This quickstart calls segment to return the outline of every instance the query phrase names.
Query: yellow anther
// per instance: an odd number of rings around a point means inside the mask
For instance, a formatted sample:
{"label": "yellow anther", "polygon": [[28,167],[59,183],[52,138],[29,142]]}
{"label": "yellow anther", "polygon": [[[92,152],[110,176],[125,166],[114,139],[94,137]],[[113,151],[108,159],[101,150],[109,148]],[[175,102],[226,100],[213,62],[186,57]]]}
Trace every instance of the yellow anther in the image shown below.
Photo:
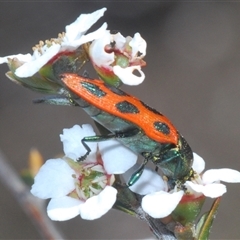
{"label": "yellow anther", "polygon": [[58,34],[58,38],[54,38],[48,39],[44,41],[40,40],[39,43],[32,47],[32,50],[35,51],[37,50],[40,54],[44,53],[42,51],[42,47],[44,47],[46,45],[48,47],[52,46],[54,44],[61,44],[61,41],[62,43],[64,36],[65,38],[65,32],[60,33]]}

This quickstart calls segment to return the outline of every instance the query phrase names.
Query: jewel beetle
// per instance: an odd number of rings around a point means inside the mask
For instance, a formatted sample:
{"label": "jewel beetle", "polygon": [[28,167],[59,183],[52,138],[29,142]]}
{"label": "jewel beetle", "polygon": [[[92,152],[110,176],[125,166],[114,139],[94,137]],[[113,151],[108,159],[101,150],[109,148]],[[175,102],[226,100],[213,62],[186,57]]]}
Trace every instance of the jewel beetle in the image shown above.
{"label": "jewel beetle", "polygon": [[152,161],[156,166],[162,170],[163,174],[167,177],[170,188],[173,188],[177,182],[184,182],[192,176],[193,172],[192,168],[193,154],[189,145],[182,135],[178,131],[168,118],[156,110],[135,97],[130,95],[118,88],[105,84],[102,80],[86,78],[73,73],[66,73],[61,75],[61,79],[63,83],[68,90],[71,96],[71,100],[75,102],[93,119],[105,128],[109,130],[111,134],[104,136],[91,136],[83,138],[82,142],[87,151],[84,159],[91,151],[87,144],[88,142],[99,141],[103,141],[112,138],[116,138],[129,148],[134,152],[143,156],[144,161],[139,169],[133,174],[128,183],[128,187],[135,183],[141,175],[144,168],[148,161]]}

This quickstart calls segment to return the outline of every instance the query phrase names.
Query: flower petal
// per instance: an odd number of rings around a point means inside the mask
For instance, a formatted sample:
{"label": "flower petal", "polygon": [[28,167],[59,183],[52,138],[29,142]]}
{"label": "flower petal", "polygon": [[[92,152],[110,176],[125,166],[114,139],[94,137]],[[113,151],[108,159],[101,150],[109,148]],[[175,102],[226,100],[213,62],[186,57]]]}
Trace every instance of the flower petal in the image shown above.
{"label": "flower petal", "polygon": [[18,68],[16,69],[15,74],[19,77],[28,77],[32,76],[39,71],[41,67],[45,65],[50,59],[58,53],[60,49],[60,45],[59,44],[55,44],[47,48],[47,49],[44,54],[40,56],[34,60],[27,62]]}
{"label": "flower petal", "polygon": [[81,45],[87,42],[94,41],[92,40],[97,39],[101,37],[105,34],[107,28],[107,24],[105,22],[100,28],[95,31],[82,36],[82,37],[73,41],[69,42],[63,42],[62,45],[61,51],[68,50],[74,50],[80,46]]}
{"label": "flower petal", "polygon": [[65,196],[60,198],[55,198],[51,199],[47,207],[47,213],[50,219],[52,220],[59,221],[63,221],[71,219],[79,215],[79,211],[81,204],[85,203],[79,200],[68,196]]}
{"label": "flower petal", "polygon": [[189,181],[188,180],[185,184],[185,185],[188,189],[189,187],[194,191],[198,193],[202,193],[203,194],[207,197],[215,198],[223,195],[227,190],[226,191],[226,186],[222,184],[216,183],[205,185],[206,186],[202,185],[196,184]]}
{"label": "flower petal", "polygon": [[65,36],[67,41],[71,42],[77,39],[77,38],[81,38],[83,34],[85,34],[87,30],[103,16],[105,11],[107,10],[106,8],[102,8],[90,14],[81,14],[74,22],[69,25],[66,26],[66,34]]}
{"label": "flower petal", "polygon": [[168,216],[176,207],[180,201],[184,193],[182,190],[178,192],[168,193],[164,191],[154,192],[156,193],[149,194],[143,197],[142,202],[142,207],[144,211],[154,218],[162,218]]}
{"label": "flower petal", "polygon": [[196,171],[199,175],[205,168],[205,162],[202,157],[201,157],[197,154],[194,152],[193,153],[193,163],[192,167],[194,171]]}
{"label": "flower petal", "polygon": [[89,51],[89,55],[90,55],[93,62],[95,64],[100,67],[103,66],[107,68],[110,68],[110,63],[111,65],[114,61],[114,53],[107,53],[105,50],[105,46],[111,42],[111,35],[109,31],[110,30],[106,30],[104,34],[101,38],[94,40],[90,46]]}
{"label": "flower petal", "polygon": [[137,155],[128,148],[121,144],[119,141],[115,140],[110,140],[106,141],[103,141],[98,143],[100,152],[103,160],[104,166],[105,169],[108,174],[121,174],[128,170],[130,168],[136,163],[137,159]]}
{"label": "flower petal", "polygon": [[116,200],[117,190],[114,188],[110,186],[106,186],[103,191],[99,194],[88,199],[84,204],[80,205],[80,214],[83,219],[89,220],[93,220],[99,218],[106,213],[111,209]]}
{"label": "flower petal", "polygon": [[[113,65],[113,70],[114,74],[118,76],[121,81],[125,84],[130,85],[137,85],[141,84],[144,80],[145,78],[145,74],[141,71],[141,67],[139,66],[132,66],[125,68],[123,68],[118,65],[114,66]],[[134,76],[133,71],[139,71],[137,72],[141,75],[139,76],[135,75]]]}
{"label": "flower petal", "polygon": [[32,58],[31,54],[27,53],[29,54],[23,54],[11,55],[3,57],[0,57],[0,64],[4,63],[8,63],[8,58],[12,59],[15,58],[16,58],[20,61],[24,62],[28,62],[32,60]]}
{"label": "flower petal", "polygon": [[66,195],[72,191],[75,187],[74,182],[72,175],[74,172],[64,160],[60,159],[50,159],[41,167],[37,175],[36,175],[34,179],[34,183],[31,190],[31,193],[36,196],[43,199],[61,197]]}
{"label": "flower petal", "polygon": [[147,44],[145,40],[143,39],[139,33],[135,33],[134,37],[132,39],[129,43],[129,44],[132,48],[132,57],[134,58],[137,54],[139,51],[142,55],[141,56],[142,59],[146,54],[146,50]]}
{"label": "flower petal", "polygon": [[225,168],[221,168],[223,169],[212,169],[208,170],[203,174],[202,179],[204,184],[212,183],[213,182],[218,181],[222,181],[232,183],[236,183],[240,182],[240,172],[236,170]]}
{"label": "flower petal", "polygon": [[115,48],[121,51],[124,51],[125,43],[126,43],[126,39],[119,31],[117,34],[113,34],[112,37],[114,42],[115,40]]}
{"label": "flower petal", "polygon": [[[91,125],[89,124],[85,124],[80,127],[79,125],[75,125],[71,128],[69,129],[63,129],[63,134],[60,134],[60,138],[63,143],[63,147],[65,155],[70,158],[74,160],[75,160],[84,155],[87,151],[81,142],[82,139],[87,136],[94,136],[96,135]],[[93,142],[94,143],[87,143],[91,150],[91,154],[96,154],[97,147],[97,143]]]}
{"label": "flower petal", "polygon": [[26,55],[26,61],[24,55],[13,55],[2,58],[0,58],[0,64],[6,62],[8,57],[19,57],[19,61],[23,61],[26,63],[16,69],[15,74],[19,77],[23,78],[32,76],[36,73],[53,57],[58,53],[66,50],[70,51],[75,49],[85,42],[90,41],[96,38],[101,36],[105,31],[107,27],[105,23],[100,29],[99,29],[94,32],[84,36],[86,32],[99,18],[103,16],[103,15],[107,8],[103,8],[90,14],[81,14],[77,20],[71,24],[66,27],[66,33],[63,40],[63,47],[59,44],[55,43],[49,47],[45,44],[40,50],[44,53],[39,55],[38,50],[34,51],[33,55]]}
{"label": "flower petal", "polygon": [[[130,190],[141,195],[144,195],[163,190],[163,191],[167,191],[167,187],[166,187],[165,183],[161,177],[157,172],[145,167],[143,172],[141,176],[130,188]],[[134,172],[138,169],[140,165],[138,164],[136,164],[136,165],[123,174],[123,177],[126,182],[128,182],[133,173]]]}

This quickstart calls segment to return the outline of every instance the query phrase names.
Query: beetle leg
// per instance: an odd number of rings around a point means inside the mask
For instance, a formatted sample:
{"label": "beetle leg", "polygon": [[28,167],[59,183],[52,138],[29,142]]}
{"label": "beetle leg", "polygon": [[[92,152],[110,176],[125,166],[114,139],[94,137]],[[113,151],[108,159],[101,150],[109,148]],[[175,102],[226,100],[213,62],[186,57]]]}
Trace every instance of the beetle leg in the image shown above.
{"label": "beetle leg", "polygon": [[89,146],[88,147],[87,142],[97,142],[104,141],[115,138],[115,134],[110,134],[105,136],[101,135],[98,135],[94,136],[84,137],[81,141],[81,142],[87,151],[84,155],[77,159],[79,160],[76,161],[84,161],[89,154],[90,154],[91,150]]}
{"label": "beetle leg", "polygon": [[136,128],[134,128],[130,130],[125,132],[110,133],[110,134],[103,136],[105,135],[98,135],[94,136],[84,137],[81,141],[83,145],[87,151],[84,155],[80,157],[77,161],[84,161],[89,154],[90,154],[91,150],[87,144],[87,142],[97,142],[104,141],[117,138],[123,138],[130,137],[134,136],[139,133],[140,130]]}
{"label": "beetle leg", "polygon": [[127,184],[128,187],[132,186],[141,176],[145,167],[145,166],[148,162],[148,160],[146,157],[143,162],[139,168],[131,175],[130,179]]}
{"label": "beetle leg", "polygon": [[70,98],[65,96],[59,96],[55,95],[57,96],[50,96],[44,97],[37,99],[36,99],[32,101],[36,104],[42,103],[54,105],[71,106],[79,106],[78,104],[73,101],[74,100]]}

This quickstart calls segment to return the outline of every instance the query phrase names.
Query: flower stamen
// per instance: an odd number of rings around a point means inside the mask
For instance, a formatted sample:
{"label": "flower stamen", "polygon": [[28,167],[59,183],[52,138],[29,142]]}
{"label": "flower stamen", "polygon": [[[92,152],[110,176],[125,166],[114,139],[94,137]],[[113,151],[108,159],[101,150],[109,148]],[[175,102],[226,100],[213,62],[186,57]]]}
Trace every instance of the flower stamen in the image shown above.
{"label": "flower stamen", "polygon": [[36,50],[41,56],[45,52],[44,50],[44,46],[48,48],[55,44],[57,44],[61,45],[63,41],[66,34],[67,33],[63,32],[58,34],[58,38],[53,38],[45,40],[45,42],[41,40],[40,39],[39,43],[32,47],[32,49],[35,53]]}
{"label": "flower stamen", "polygon": [[75,176],[74,177],[76,192],[79,198],[83,200],[86,200],[91,197],[99,194],[108,184],[108,180],[109,176],[104,170],[102,165],[98,164],[86,163],[88,164],[83,165],[83,167],[80,172],[77,173],[79,177]]}

